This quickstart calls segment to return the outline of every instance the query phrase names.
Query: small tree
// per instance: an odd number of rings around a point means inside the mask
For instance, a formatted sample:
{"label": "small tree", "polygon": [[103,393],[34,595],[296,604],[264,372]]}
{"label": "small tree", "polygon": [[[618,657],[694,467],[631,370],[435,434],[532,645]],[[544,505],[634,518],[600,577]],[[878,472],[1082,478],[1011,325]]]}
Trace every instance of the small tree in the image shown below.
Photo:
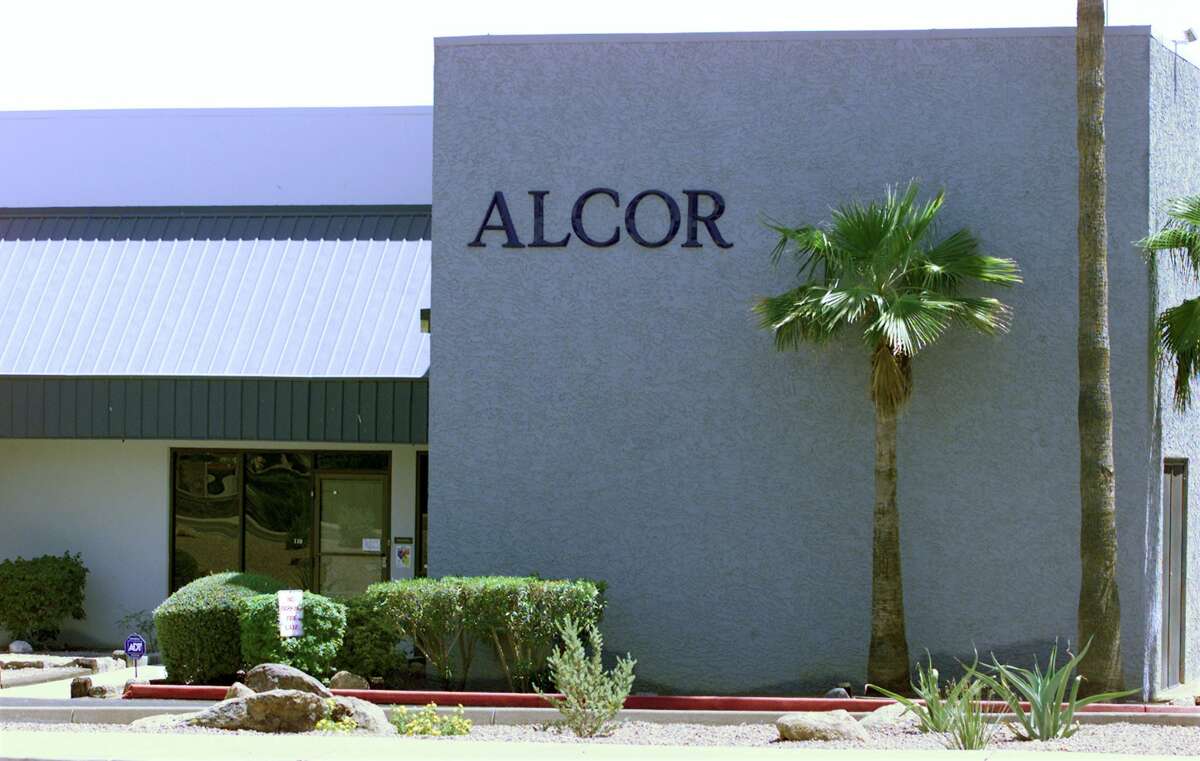
{"label": "small tree", "polygon": [[908,689],[909,660],[905,629],[897,498],[897,426],[899,413],[910,397],[913,388],[912,359],[922,349],[935,341],[953,322],[989,335],[1007,329],[1008,308],[995,298],[961,294],[963,288],[974,283],[1010,285],[1021,281],[1014,260],[984,256],[974,235],[963,228],[938,241],[934,234],[934,221],[945,200],[942,192],[923,205],[917,203],[918,187],[914,181],[901,195],[890,189],[882,202],[846,204],[834,210],[831,224],[794,226],[770,225],[780,237],[771,257],[777,264],[785,254],[795,259],[800,285],[780,295],[762,299],[756,306],[763,327],[773,332],[777,350],[798,349],[802,344],[826,344],[848,328],[857,328],[870,355],[869,394],[875,408],[875,477],[871,628],[867,680],[897,693]]}

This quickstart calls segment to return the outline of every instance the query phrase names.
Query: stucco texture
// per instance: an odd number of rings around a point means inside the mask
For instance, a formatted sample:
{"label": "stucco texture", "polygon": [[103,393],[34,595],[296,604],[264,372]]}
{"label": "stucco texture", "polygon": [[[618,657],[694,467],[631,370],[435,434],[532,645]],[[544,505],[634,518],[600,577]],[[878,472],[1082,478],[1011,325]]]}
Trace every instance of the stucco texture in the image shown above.
{"label": "stucco texture", "polygon": [[[1003,294],[1016,314],[1011,334],[995,339],[953,330],[915,362],[915,397],[901,421],[899,463],[904,578],[910,651],[969,657],[973,647],[1018,661],[1076,634],[1079,516],[1076,404],[1076,175],[1073,29],[1011,32],[750,35],[559,40],[443,40],[436,47],[432,360],[430,513],[431,573],[529,573],[603,578],[608,585],[607,645],[638,658],[639,689],[762,693],[813,690],[865,678],[870,608],[873,425],[866,389],[868,358],[856,339],[822,349],[779,354],[750,311],[756,298],[788,288],[792,272],[771,268],[764,215],[795,224],[826,220],[832,203],[880,195],[885,185],[917,178],[948,193],[943,229],[970,226],[989,252],[1018,259],[1027,284]],[[1113,368],[1125,661],[1130,684],[1142,684],[1144,568],[1152,398],[1146,351],[1151,278],[1131,243],[1147,232],[1148,29],[1116,29],[1109,36],[1107,112]],[[486,233],[486,248],[469,248],[494,190],[504,191],[523,240],[532,238],[530,190],[546,190],[546,237],[569,231],[570,204],[595,185],[615,188],[624,202],[645,188],[718,190],[728,205],[719,227],[734,248],[681,248],[683,234],[661,249],[640,248],[625,233],[613,248],[502,249],[503,234]],[[620,217],[603,201],[588,209],[588,224],[605,231]],[[662,212],[646,207],[646,227]]]}
{"label": "stucco texture", "polygon": [[[1200,193],[1200,70],[1186,60],[1178,59],[1170,49],[1156,42],[1151,45],[1150,134],[1150,228],[1158,230],[1167,219],[1165,211],[1170,199]],[[1185,545],[1185,608],[1184,675],[1189,682],[1200,678],[1200,516],[1197,512],[1196,472],[1200,464],[1200,405],[1183,414],[1175,410],[1172,403],[1173,365],[1161,366],[1156,423],[1161,440],[1158,461],[1162,458],[1186,458],[1189,464],[1190,488]],[[1147,559],[1147,575],[1156,589],[1147,598],[1148,611],[1147,662],[1154,665],[1149,676],[1157,679],[1161,582],[1161,560],[1157,551],[1162,529],[1161,467],[1156,460],[1150,497],[1151,511],[1148,534],[1151,551]],[[1157,312],[1200,294],[1200,283],[1178,264],[1161,259],[1154,268]]]}

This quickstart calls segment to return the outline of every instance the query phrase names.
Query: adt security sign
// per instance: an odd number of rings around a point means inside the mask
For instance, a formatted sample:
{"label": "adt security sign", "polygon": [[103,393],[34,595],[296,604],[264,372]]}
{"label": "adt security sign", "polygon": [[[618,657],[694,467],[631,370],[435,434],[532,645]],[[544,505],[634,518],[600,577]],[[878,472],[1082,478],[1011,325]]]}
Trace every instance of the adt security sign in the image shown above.
{"label": "adt security sign", "polygon": [[302,606],[303,590],[281,590],[277,592],[279,636],[283,638],[295,638],[303,635],[303,613]]}
{"label": "adt security sign", "polygon": [[132,659],[135,671],[135,678],[137,674],[137,666],[140,659],[146,655],[146,642],[143,637],[135,633],[128,636],[124,642],[124,650],[128,658]]}

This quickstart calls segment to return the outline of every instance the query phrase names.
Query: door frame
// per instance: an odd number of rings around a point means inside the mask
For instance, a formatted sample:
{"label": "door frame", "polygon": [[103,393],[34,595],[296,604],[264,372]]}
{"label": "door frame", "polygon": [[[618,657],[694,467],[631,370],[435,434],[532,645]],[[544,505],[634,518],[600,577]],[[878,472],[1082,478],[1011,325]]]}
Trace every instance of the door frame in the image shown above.
{"label": "door frame", "polygon": [[[1160,635],[1160,646],[1163,651],[1160,659],[1161,669],[1161,687],[1168,688],[1184,683],[1187,679],[1186,666],[1186,649],[1188,538],[1188,497],[1189,463],[1186,458],[1163,458],[1163,525],[1161,553],[1163,560],[1162,619]],[[1171,505],[1167,498],[1170,481],[1175,478],[1181,478],[1179,521],[1179,577],[1176,583],[1180,591],[1177,634],[1178,642],[1178,664],[1168,663],[1172,655],[1170,651],[1171,632],[1169,611],[1172,588],[1172,581],[1169,573],[1171,553],[1175,548],[1171,541],[1172,526]],[[1172,678],[1171,669],[1176,667],[1179,679]]]}
{"label": "door frame", "polygon": [[[380,581],[388,581],[391,576],[391,478],[389,469],[388,473],[372,473],[337,471],[323,471],[315,470],[313,483],[314,493],[313,527],[314,535],[314,592],[321,594],[322,584],[322,565],[321,560],[324,555],[351,557],[363,557],[374,554],[383,558]],[[321,519],[323,508],[323,496],[322,481],[327,480],[373,480],[383,482],[383,515],[382,534],[379,553],[348,552],[344,551],[324,552],[321,543]]]}

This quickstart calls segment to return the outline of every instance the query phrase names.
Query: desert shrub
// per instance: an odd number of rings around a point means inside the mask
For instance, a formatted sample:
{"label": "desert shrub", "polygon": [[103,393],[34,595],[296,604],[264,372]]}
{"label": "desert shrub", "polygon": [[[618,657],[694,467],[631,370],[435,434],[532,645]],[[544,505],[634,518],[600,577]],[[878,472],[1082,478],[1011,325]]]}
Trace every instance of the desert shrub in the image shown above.
{"label": "desert shrub", "polygon": [[347,624],[346,607],[342,604],[312,592],[304,592],[302,599],[303,634],[298,637],[281,638],[279,634],[278,599],[275,594],[256,595],[242,601],[240,608],[240,643],[242,663],[249,668],[261,663],[284,663],[320,678],[332,674],[336,656],[342,646]]}
{"label": "desert shrub", "polygon": [[346,631],[341,648],[336,659],[336,667],[367,678],[380,677],[388,684],[400,682],[407,672],[407,654],[398,650],[399,638],[381,611],[383,596],[362,594],[345,600],[346,610]]}
{"label": "desert shrub", "polygon": [[166,599],[153,613],[163,662],[170,677],[180,682],[195,682],[234,674],[242,665],[241,648],[240,607],[245,600],[259,594],[272,593],[284,587],[283,583],[266,576],[233,572],[225,572],[200,578],[182,587]]}
{"label": "desert shrub", "polygon": [[[1019,740],[1046,740],[1069,737],[1079,729],[1074,716],[1078,710],[1092,703],[1108,701],[1134,694],[1136,690],[1107,692],[1080,699],[1078,695],[1083,677],[1073,673],[1089,648],[1090,642],[1078,653],[1061,666],[1057,666],[1057,645],[1051,650],[1046,671],[1042,671],[1036,661],[1032,670],[1001,664],[993,657],[990,674],[979,673],[979,678],[1006,704],[1016,720],[1008,725]],[[1023,701],[1029,703],[1027,708],[1021,705]]]}
{"label": "desert shrub", "polygon": [[380,621],[395,642],[408,638],[422,652],[446,689],[461,688],[465,683],[472,659],[474,640],[464,629],[464,597],[461,584],[439,579],[419,578],[373,584],[365,594],[364,605],[378,612]]}
{"label": "desert shrub", "polygon": [[[562,697],[546,695],[539,688],[538,693],[563,715],[565,724],[579,737],[590,737],[611,731],[613,719],[622,708],[634,681],[633,667],[637,663],[628,656],[619,660],[611,671],[605,672],[602,662],[603,638],[594,622],[581,626],[568,616],[557,626],[563,645],[549,656],[548,661],[552,683]],[[580,634],[585,632],[592,647],[589,655]]]}
{"label": "desert shrub", "polygon": [[946,722],[944,731],[946,747],[953,750],[984,750],[989,747],[1000,725],[999,716],[986,710],[984,701],[987,697],[985,683],[974,678],[973,672],[970,672],[955,684],[956,689],[951,689],[945,703]]}
{"label": "desert shrub", "polygon": [[38,645],[57,640],[62,621],[68,618],[85,619],[84,605],[87,570],[78,554],[65,553],[61,556],[46,555],[30,559],[19,558],[0,561],[0,628],[7,629],[14,639],[22,639]]}
{"label": "desert shrub", "polygon": [[911,688],[917,699],[912,699],[872,684],[866,686],[903,705],[918,721],[918,727],[921,732],[942,733],[948,731],[953,714],[953,707],[961,704],[959,699],[962,693],[970,690],[973,682],[970,677],[974,672],[974,668],[969,668],[967,676],[956,681],[952,680],[947,683],[944,695],[939,679],[939,672],[933,665],[931,656],[927,655],[929,661],[927,666],[918,662],[916,668],[917,678],[915,682],[910,682]]}
{"label": "desert shrub", "polygon": [[559,636],[558,622],[569,618],[584,628],[599,622],[603,609],[602,597],[597,584],[589,580],[549,580],[532,577],[476,577],[446,580],[462,584],[465,599],[466,627],[469,633],[493,646],[511,691],[531,691],[536,676],[546,667],[548,658]]}
{"label": "desert shrub", "polygon": [[469,734],[472,724],[471,720],[465,718],[463,706],[459,705],[454,713],[446,714],[438,714],[436,703],[431,703],[416,711],[412,711],[406,706],[398,709],[393,713],[391,720],[401,734],[408,736],[422,735],[441,736],[452,736]]}

